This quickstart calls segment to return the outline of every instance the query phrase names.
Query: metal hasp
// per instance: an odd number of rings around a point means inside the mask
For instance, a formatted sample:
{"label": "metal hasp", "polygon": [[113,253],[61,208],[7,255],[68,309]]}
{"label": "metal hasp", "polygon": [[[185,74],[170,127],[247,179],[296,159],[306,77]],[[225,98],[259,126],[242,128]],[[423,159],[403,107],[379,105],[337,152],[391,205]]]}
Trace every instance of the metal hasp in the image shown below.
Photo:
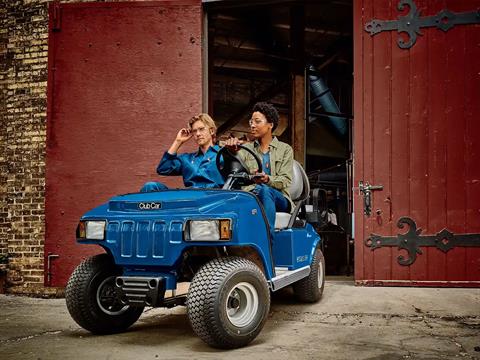
{"label": "metal hasp", "polygon": [[407,233],[394,236],[381,236],[376,234],[372,234],[365,241],[365,245],[371,248],[372,251],[378,248],[388,246],[392,247],[396,246],[400,249],[405,249],[409,255],[406,258],[400,254],[397,258],[400,265],[407,266],[414,263],[418,254],[424,254],[420,248],[422,246],[437,248],[445,253],[456,247],[480,247],[480,234],[454,234],[447,229],[443,229],[435,235],[421,235],[422,229],[418,229],[415,221],[408,217],[401,217],[397,224],[398,228],[403,229],[405,223],[410,227]]}
{"label": "metal hasp", "polygon": [[397,7],[399,11],[403,11],[406,4],[409,8],[409,13],[405,16],[398,16],[397,20],[382,20],[374,19],[365,25],[365,31],[369,32],[371,37],[383,31],[397,30],[398,33],[405,32],[408,36],[408,41],[404,41],[400,36],[397,42],[398,46],[403,49],[408,49],[414,45],[418,35],[424,35],[420,32],[420,28],[429,27],[436,27],[445,32],[456,25],[465,24],[476,24],[480,23],[480,9],[470,12],[464,12],[454,13],[447,9],[442,10],[435,15],[420,17],[420,12],[417,8],[413,0],[401,0]]}
{"label": "metal hasp", "polygon": [[371,199],[372,191],[381,190],[383,190],[383,185],[371,185],[367,182],[363,183],[363,181],[359,181],[359,187],[358,185],[359,195],[363,195],[364,201],[364,215],[369,216],[371,215],[371,206],[372,204]]}

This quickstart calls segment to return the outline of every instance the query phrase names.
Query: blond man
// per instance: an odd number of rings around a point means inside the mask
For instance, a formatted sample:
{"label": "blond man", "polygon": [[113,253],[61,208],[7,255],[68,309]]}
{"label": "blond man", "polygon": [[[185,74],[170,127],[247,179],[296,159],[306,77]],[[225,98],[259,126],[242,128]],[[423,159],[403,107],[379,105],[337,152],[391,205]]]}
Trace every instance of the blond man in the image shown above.
{"label": "blond man", "polygon": [[[180,129],[170,148],[165,152],[157,168],[158,175],[177,176],[182,176],[185,187],[204,188],[219,188],[223,186],[224,181],[216,166],[215,159],[220,148],[214,144],[216,133],[216,125],[212,118],[207,114],[202,113],[197,116],[192,117],[187,128]],[[141,188],[140,192],[148,192],[166,190],[167,186],[159,182],[148,182]],[[193,138],[198,146],[198,150],[194,152],[178,154],[179,149],[188,141]]]}

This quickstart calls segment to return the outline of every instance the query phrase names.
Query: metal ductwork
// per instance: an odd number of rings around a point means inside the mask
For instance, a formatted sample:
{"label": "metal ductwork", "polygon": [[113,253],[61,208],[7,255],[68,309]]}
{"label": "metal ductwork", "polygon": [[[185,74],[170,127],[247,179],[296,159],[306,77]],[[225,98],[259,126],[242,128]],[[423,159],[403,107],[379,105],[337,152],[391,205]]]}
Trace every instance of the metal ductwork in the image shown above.
{"label": "metal ductwork", "polygon": [[[314,74],[309,74],[309,84],[312,95],[310,102],[310,110],[309,123],[311,123],[318,120],[320,114],[322,118],[326,118],[335,131],[338,136],[343,138],[347,134],[348,128],[347,119],[343,116],[342,116],[339,108],[333,96],[331,91],[327,86],[322,78]],[[329,113],[327,114],[323,114],[321,113]],[[333,115],[338,114],[340,115]]]}

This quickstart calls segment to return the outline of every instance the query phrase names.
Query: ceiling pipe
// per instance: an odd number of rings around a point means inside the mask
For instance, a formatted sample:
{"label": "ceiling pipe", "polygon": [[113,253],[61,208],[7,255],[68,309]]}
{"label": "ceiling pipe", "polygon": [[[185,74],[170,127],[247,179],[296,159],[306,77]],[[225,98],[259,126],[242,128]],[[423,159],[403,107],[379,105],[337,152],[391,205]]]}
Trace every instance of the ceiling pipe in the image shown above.
{"label": "ceiling pipe", "polygon": [[[314,74],[309,74],[309,83],[310,89],[313,95],[313,99],[310,100],[310,112],[321,113],[322,111],[332,114],[341,114],[340,110],[330,90],[322,78]],[[347,119],[341,116],[323,115],[328,119],[328,123],[334,128],[337,135],[343,138],[346,134],[348,129]],[[318,116],[309,115],[309,123],[311,123],[318,120]],[[312,66],[309,70],[313,70]]]}

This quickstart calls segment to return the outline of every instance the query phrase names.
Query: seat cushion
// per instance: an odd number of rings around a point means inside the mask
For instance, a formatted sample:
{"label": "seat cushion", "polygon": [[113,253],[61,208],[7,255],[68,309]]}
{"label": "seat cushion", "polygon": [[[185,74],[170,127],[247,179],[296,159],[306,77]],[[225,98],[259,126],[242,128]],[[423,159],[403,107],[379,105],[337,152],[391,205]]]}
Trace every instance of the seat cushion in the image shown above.
{"label": "seat cushion", "polygon": [[292,214],[288,213],[277,212],[276,214],[275,225],[275,229],[283,229],[287,227],[291,217],[291,215]]}

